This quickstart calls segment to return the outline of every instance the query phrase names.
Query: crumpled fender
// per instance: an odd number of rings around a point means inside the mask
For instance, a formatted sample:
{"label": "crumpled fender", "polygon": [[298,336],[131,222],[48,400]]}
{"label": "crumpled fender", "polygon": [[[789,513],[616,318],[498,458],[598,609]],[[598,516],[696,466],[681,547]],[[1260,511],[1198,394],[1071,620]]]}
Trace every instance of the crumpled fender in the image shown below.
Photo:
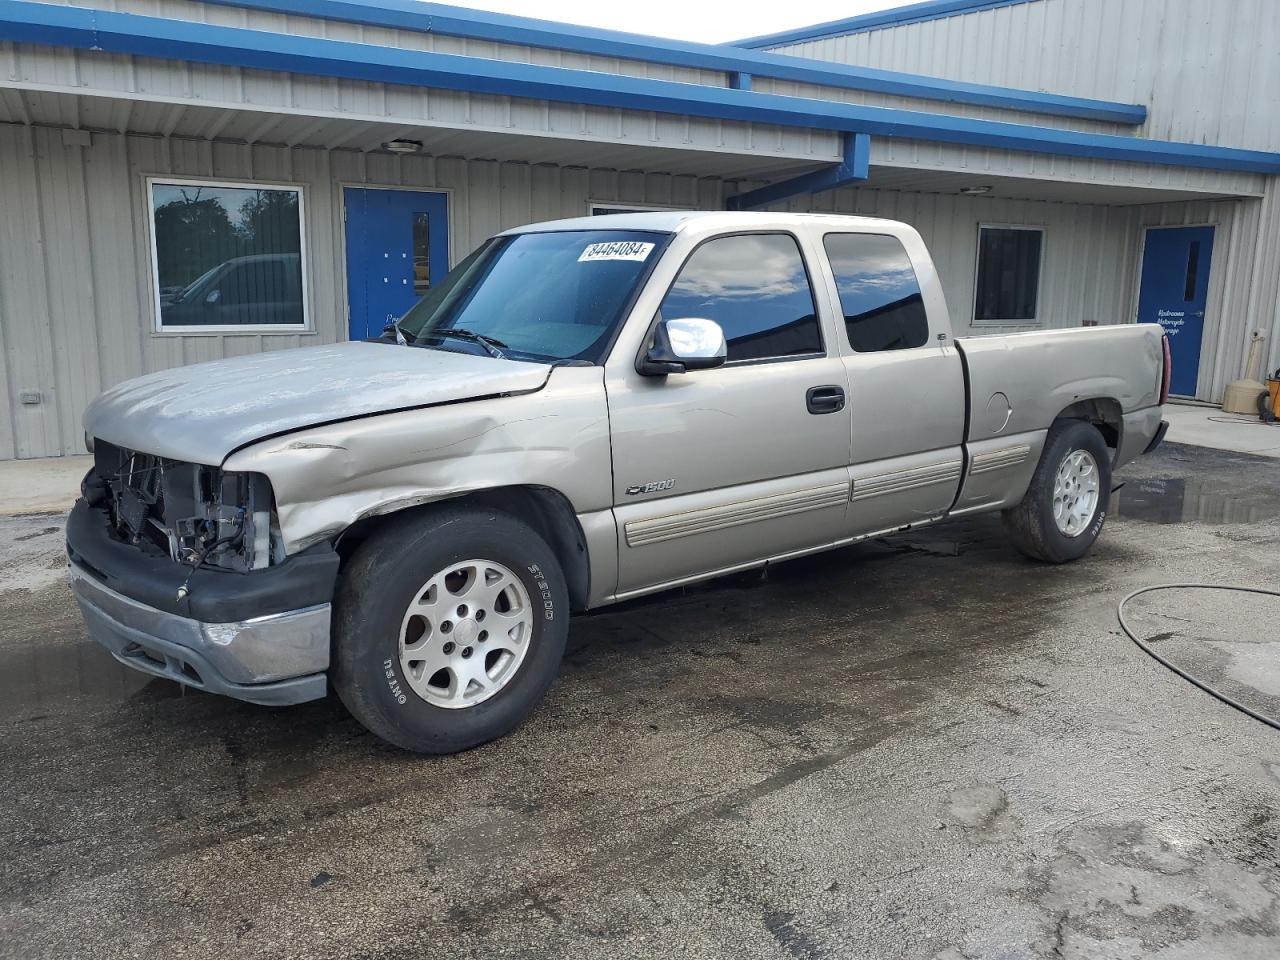
{"label": "crumpled fender", "polygon": [[515,485],[536,485],[560,491],[579,515],[612,507],[609,426],[602,367],[560,367],[554,369],[544,388],[534,393],[477,400],[357,418],[306,429],[249,445],[226,458],[225,470],[263,472],[271,481],[286,552],[292,554],[322,540],[330,540],[361,519],[482,490]]}

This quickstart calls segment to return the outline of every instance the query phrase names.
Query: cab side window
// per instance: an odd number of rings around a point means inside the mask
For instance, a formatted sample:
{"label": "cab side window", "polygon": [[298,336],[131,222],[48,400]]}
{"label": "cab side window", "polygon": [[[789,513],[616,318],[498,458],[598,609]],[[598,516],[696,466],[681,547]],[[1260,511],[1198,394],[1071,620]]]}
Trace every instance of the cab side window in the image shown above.
{"label": "cab side window", "polygon": [[788,234],[734,235],[711,240],[698,247],[685,263],[659,309],[662,319],[705,318],[719,323],[727,340],[727,362],[743,362],[820,354],[824,352],[811,285],[797,241]]}
{"label": "cab side window", "polygon": [[874,352],[921,347],[928,341],[929,326],[920,288],[910,260],[900,241],[893,236],[868,234],[829,234],[824,237],[824,244],[836,282],[850,345],[857,352]]}

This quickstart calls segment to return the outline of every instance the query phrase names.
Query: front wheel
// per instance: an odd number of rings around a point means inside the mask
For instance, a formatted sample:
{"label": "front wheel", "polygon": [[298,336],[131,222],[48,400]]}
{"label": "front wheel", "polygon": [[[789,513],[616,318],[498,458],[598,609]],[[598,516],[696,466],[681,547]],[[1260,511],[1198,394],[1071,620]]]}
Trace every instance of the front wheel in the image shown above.
{"label": "front wheel", "polygon": [[1111,464],[1110,453],[1099,431],[1091,424],[1080,421],[1061,421],[1049,430],[1042,456],[1025,495],[1018,505],[1003,512],[1004,526],[1015,546],[1030,558],[1051,563],[1063,563],[1077,559],[1087,553],[1100,534],[1104,524],[1111,490]]}
{"label": "front wheel", "polygon": [[372,537],[358,548],[343,571],[335,612],[334,687],[349,711],[370,731],[401,748],[424,753],[453,753],[508,734],[532,712],[556,675],[567,638],[569,610],[566,585],[552,550],[535,532],[512,517],[496,511],[444,506]]}

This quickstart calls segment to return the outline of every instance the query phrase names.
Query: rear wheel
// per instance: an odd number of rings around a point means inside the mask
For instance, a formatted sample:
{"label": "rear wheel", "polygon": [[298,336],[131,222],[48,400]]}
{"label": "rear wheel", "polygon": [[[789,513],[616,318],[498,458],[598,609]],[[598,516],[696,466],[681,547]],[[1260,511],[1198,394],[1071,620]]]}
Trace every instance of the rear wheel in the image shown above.
{"label": "rear wheel", "polygon": [[443,506],[402,527],[387,530],[362,544],[344,568],[335,611],[334,686],[347,708],[369,731],[402,748],[425,753],[455,753],[504,735],[523,721],[537,705],[557,673],[568,632],[568,591],[552,550],[535,532],[512,517],[492,510]]}
{"label": "rear wheel", "polygon": [[1077,559],[1088,552],[1103,529],[1111,488],[1111,455],[1100,433],[1093,425],[1080,421],[1061,421],[1050,429],[1042,456],[1025,495],[1018,505],[1003,512],[1004,525],[1015,546],[1028,557],[1046,562],[1062,563]]}

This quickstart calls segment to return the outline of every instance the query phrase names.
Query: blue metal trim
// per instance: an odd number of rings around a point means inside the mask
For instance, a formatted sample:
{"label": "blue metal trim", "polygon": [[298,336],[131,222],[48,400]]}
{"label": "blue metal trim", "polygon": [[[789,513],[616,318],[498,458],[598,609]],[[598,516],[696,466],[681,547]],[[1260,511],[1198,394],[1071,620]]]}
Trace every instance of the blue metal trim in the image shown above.
{"label": "blue metal trim", "polygon": [[839,188],[856,182],[865,181],[869,174],[870,136],[864,133],[845,134],[843,162],[834,166],[728,197],[726,203],[729,210],[745,210],[756,209],[793,196]]}
{"label": "blue metal trim", "polygon": [[295,36],[60,5],[0,0],[0,39],[168,59],[586,105],[810,129],[823,129],[1055,155],[1268,174],[1280,173],[1280,154],[1108,135],[697,85],[300,36]]}
{"label": "blue metal trim", "polygon": [[854,34],[1030,2],[1035,0],[927,0],[919,3],[817,24],[806,27],[734,41],[731,45],[749,49],[760,49]]}
{"label": "blue metal trim", "polygon": [[206,0],[212,4],[459,37],[700,69],[749,74],[787,81],[980,106],[1137,125],[1146,121],[1145,106],[947,80],[899,72],[832,63],[720,45],[710,45],[604,30],[410,0]]}
{"label": "blue metal trim", "polygon": [[844,164],[848,171],[850,180],[856,180],[865,181],[869,175],[871,143],[871,138],[868,134],[857,133],[846,134]]}

